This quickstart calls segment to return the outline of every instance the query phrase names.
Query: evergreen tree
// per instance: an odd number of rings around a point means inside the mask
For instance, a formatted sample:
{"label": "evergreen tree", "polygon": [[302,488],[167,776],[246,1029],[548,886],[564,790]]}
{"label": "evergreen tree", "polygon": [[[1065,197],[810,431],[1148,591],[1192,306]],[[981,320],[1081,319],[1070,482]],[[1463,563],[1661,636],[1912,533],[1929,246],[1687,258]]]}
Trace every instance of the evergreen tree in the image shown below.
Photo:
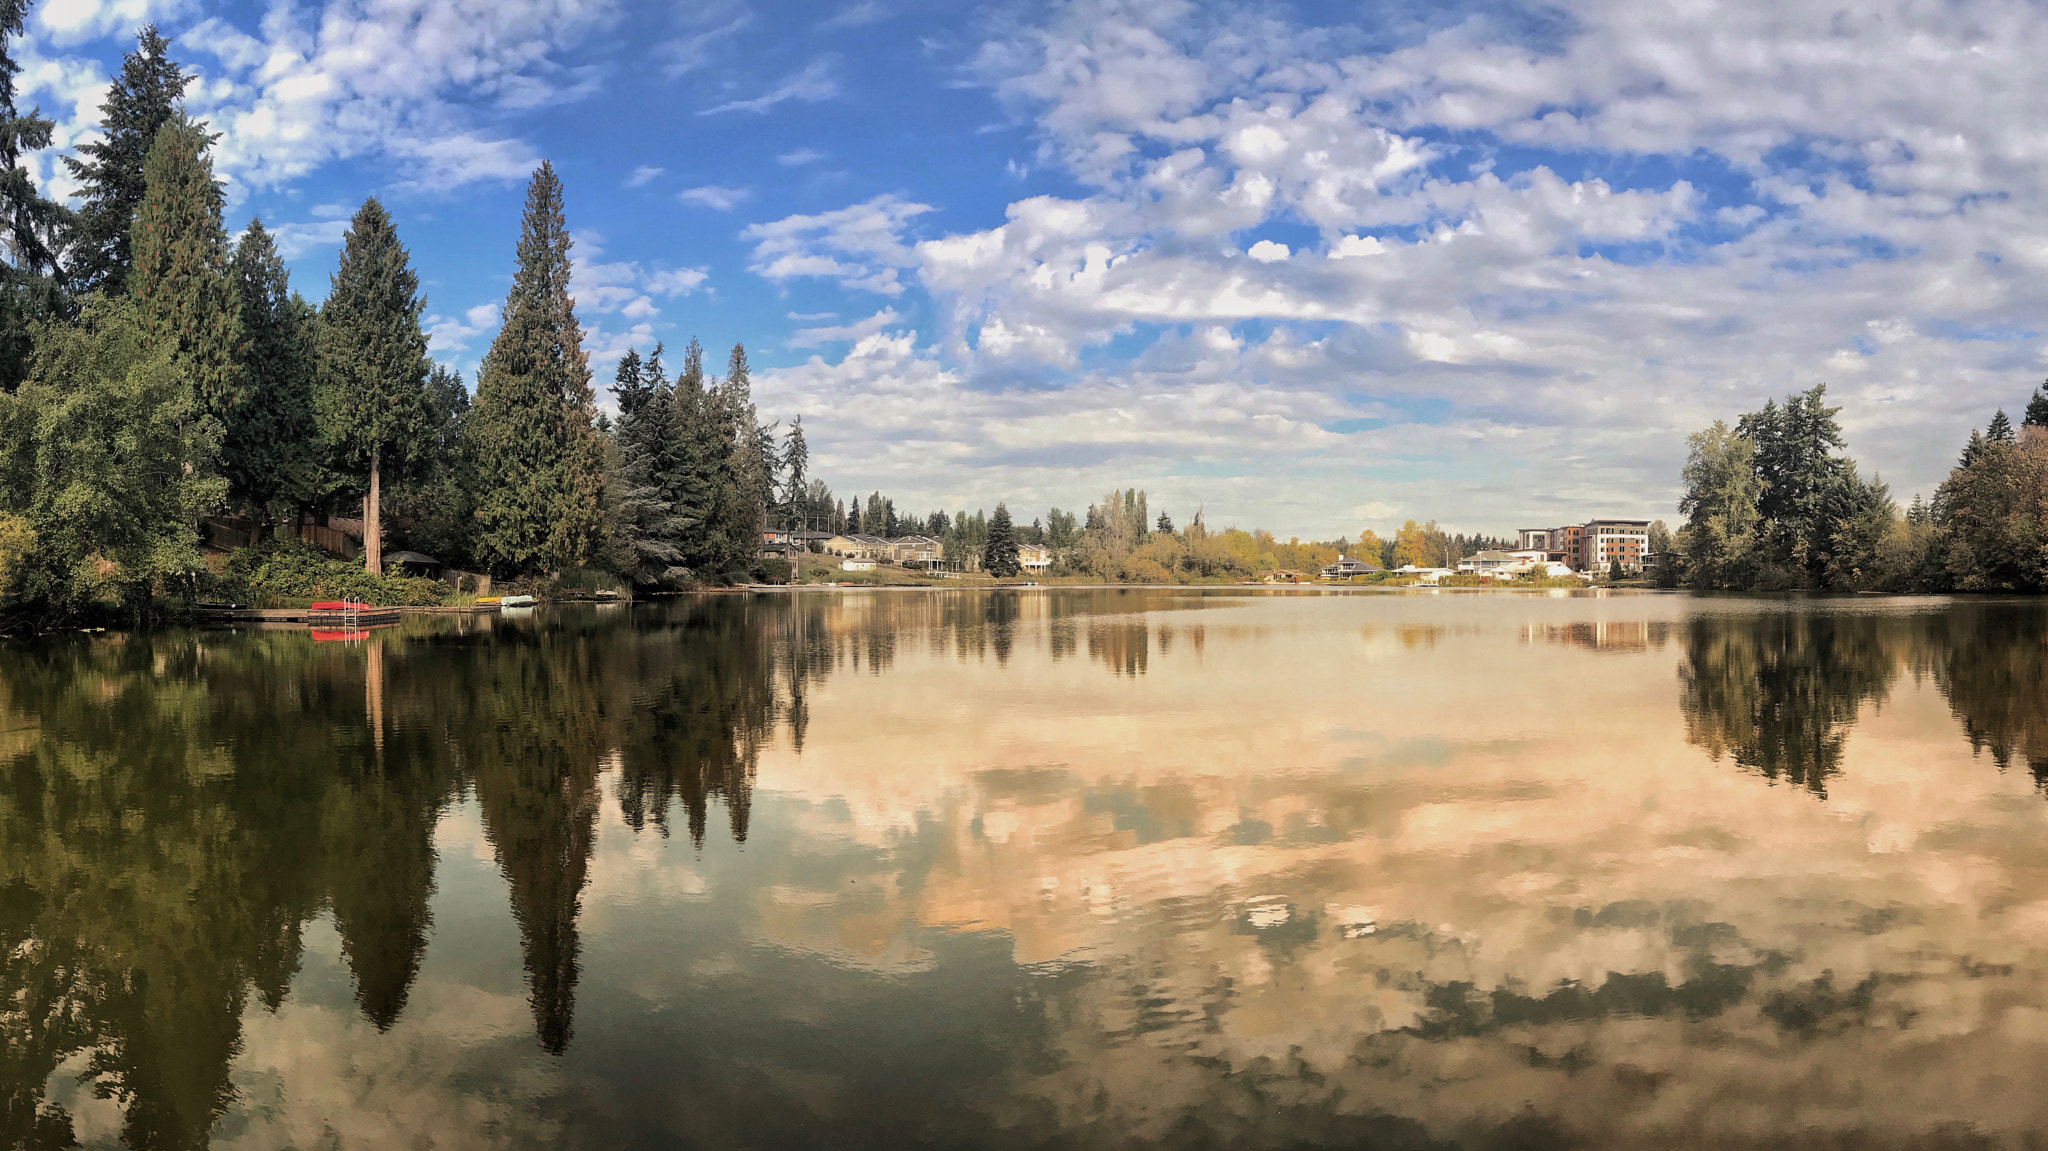
{"label": "evergreen tree", "polygon": [[706,532],[706,567],[699,573],[720,582],[739,582],[755,568],[765,525],[771,476],[764,470],[763,434],[751,396],[750,370],[743,345],[734,345],[725,377],[708,395],[710,446],[719,449]]}
{"label": "evergreen tree", "polygon": [[2006,414],[1999,408],[1985,431],[1985,437],[1988,441],[1996,443],[2012,443],[2015,438],[2014,430]]}
{"label": "evergreen tree", "polygon": [[2036,387],[2023,415],[2023,426],[2038,427],[2048,427],[2048,382]]}
{"label": "evergreen tree", "polygon": [[785,501],[785,513],[788,525],[799,531],[810,530],[805,505],[808,457],[808,451],[800,415],[793,420],[784,445],[782,461],[786,476],[787,495]]}
{"label": "evergreen tree", "polygon": [[22,115],[15,106],[15,76],[20,70],[10,51],[10,41],[22,34],[28,0],[0,0],[0,250],[6,254],[0,261],[0,391],[12,391],[27,375],[32,348],[31,331],[36,322],[68,311],[59,283],[56,253],[69,213],[39,193],[28,170],[26,154],[50,146],[54,124],[34,109]]}
{"label": "evergreen tree", "polygon": [[146,189],[145,165],[160,131],[177,117],[183,94],[191,80],[167,54],[170,42],[152,24],[140,30],[136,49],[127,54],[102,106],[101,139],[78,146],[79,157],[64,158],[72,177],[81,185],[81,204],[70,239],[70,280],[80,295],[96,290],[124,292],[134,262],[131,236]]}
{"label": "evergreen tree", "polygon": [[267,520],[280,501],[299,501],[312,490],[315,354],[308,305],[290,291],[288,275],[271,237],[259,219],[253,220],[235,248],[229,274],[245,337],[241,358],[243,390],[239,400],[228,409],[224,431],[223,470],[229,482],[230,502],[250,509],[259,520]]}
{"label": "evergreen tree", "polygon": [[336,467],[364,477],[364,567],[371,572],[382,572],[382,478],[386,470],[420,462],[437,440],[428,393],[427,337],[419,325],[424,305],[408,254],[380,202],[366,199],[351,221],[318,326],[319,368],[318,410],[324,439],[334,448]]}
{"label": "evergreen tree", "polygon": [[693,570],[703,567],[707,560],[706,527],[719,452],[702,365],[702,345],[693,337],[685,348],[684,365],[669,394],[671,429],[663,497],[670,503],[672,514],[688,524],[680,541],[683,566]]}
{"label": "evergreen tree", "polygon": [[675,520],[659,474],[670,436],[669,402],[657,355],[651,364],[643,363],[637,351],[629,350],[619,362],[614,389],[620,411],[606,482],[609,515],[610,566],[639,586],[648,587],[667,583],[682,575],[680,541],[684,526]]}
{"label": "evergreen tree", "polygon": [[176,117],[160,130],[144,164],[145,192],[134,214],[132,288],[146,341],[170,351],[206,412],[223,421],[242,397],[244,338],[239,308],[228,271],[228,246],[221,220],[223,196],[206,155],[208,136],[192,122]]}
{"label": "evergreen tree", "polygon": [[530,572],[544,565],[581,565],[598,556],[605,527],[604,444],[596,429],[594,393],[569,290],[571,239],[566,225],[561,185],[550,164],[544,161],[530,181],[517,251],[517,265],[499,331],[483,363],[468,428],[478,484],[475,515],[478,557],[495,572]]}
{"label": "evergreen tree", "polygon": [[983,566],[990,575],[1000,578],[1012,577],[1020,571],[1019,549],[1010,514],[1005,503],[1000,502],[987,526],[987,536],[983,552]]}
{"label": "evergreen tree", "polygon": [[1170,517],[1166,511],[1162,510],[1157,517],[1156,530],[1161,533],[1172,534],[1174,530]]}

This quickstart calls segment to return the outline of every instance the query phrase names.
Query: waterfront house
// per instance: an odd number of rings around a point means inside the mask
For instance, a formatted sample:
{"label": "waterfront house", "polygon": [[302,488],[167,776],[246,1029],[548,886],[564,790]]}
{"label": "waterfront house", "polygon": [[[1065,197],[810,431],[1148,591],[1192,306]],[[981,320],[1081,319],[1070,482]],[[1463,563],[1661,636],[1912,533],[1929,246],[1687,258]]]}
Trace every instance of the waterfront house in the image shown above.
{"label": "waterfront house", "polygon": [[1021,542],[1018,546],[1019,565],[1025,571],[1037,574],[1045,572],[1050,566],[1052,561],[1049,549],[1041,545]]}
{"label": "waterfront house", "polygon": [[1357,576],[1377,573],[1384,570],[1377,565],[1351,557],[1340,557],[1338,561],[1321,569],[1320,578],[1326,580],[1346,580]]}
{"label": "waterfront house", "polygon": [[1526,564],[1527,561],[1510,552],[1490,549],[1481,551],[1459,561],[1458,566],[1459,572],[1467,574],[1494,574],[1519,563]]}
{"label": "waterfront house", "polygon": [[1433,586],[1438,584],[1443,577],[1455,574],[1452,569],[1441,567],[1427,567],[1408,564],[1393,570],[1390,574],[1413,578],[1419,583]]}
{"label": "waterfront house", "polygon": [[1292,569],[1276,569],[1266,573],[1262,578],[1262,582],[1269,584],[1298,584],[1303,582],[1302,572]]}

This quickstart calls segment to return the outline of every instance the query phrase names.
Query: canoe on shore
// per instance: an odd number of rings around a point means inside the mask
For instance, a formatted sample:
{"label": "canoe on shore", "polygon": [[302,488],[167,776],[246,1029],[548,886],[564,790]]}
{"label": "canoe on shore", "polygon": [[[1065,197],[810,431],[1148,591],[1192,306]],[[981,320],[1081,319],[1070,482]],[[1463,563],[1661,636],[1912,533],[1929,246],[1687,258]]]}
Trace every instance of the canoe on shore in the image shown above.
{"label": "canoe on shore", "polygon": [[512,595],[499,598],[500,607],[522,607],[533,606],[536,602],[535,597],[528,595]]}

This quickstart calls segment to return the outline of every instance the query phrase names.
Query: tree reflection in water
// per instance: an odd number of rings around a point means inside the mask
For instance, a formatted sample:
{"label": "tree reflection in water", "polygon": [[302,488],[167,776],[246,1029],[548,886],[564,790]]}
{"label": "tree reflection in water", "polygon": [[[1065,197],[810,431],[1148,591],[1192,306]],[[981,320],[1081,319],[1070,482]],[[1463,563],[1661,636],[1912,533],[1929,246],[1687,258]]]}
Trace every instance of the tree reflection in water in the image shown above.
{"label": "tree reflection in water", "polygon": [[1782,779],[1825,797],[1828,780],[1840,771],[1844,742],[1864,703],[1883,700],[1898,672],[1907,648],[1909,616],[1785,611],[1757,615],[1701,614],[1686,624],[1681,702],[1689,740],[1717,759],[1724,755],[1774,781]]}
{"label": "tree reflection in water", "polygon": [[[200,1148],[231,1104],[246,1011],[280,1010],[299,970],[306,924],[330,914],[361,1016],[381,1032],[403,1019],[432,936],[438,824],[454,805],[473,802],[510,900],[538,1045],[556,1055],[574,1046],[583,905],[603,806],[612,799],[632,832],[665,838],[680,823],[694,845],[749,838],[756,767],[772,742],[802,747],[812,700],[833,676],[875,675],[912,656],[1009,666],[1033,648],[1106,686],[1195,658],[1206,633],[1185,616],[1154,625],[1123,592],[1053,596],[975,594],[719,597],[534,620],[435,621],[352,645],[313,645],[304,634],[109,636],[7,650],[0,674],[0,1144],[38,1148],[74,1145],[73,1118],[45,1095],[53,1074],[78,1070],[122,1108],[123,1138],[135,1148]],[[1244,925],[1220,899],[1193,889],[1159,906],[1159,954],[1035,971],[990,933],[962,933],[928,945],[942,960],[901,979],[873,980],[786,951],[757,957],[765,975],[700,1002],[669,1006],[706,1040],[681,1054],[703,1085],[704,1142],[741,1125],[797,1143],[818,1132],[770,1078],[732,1071],[731,1062],[849,1077],[841,1145],[888,1145],[917,1110],[957,1144],[985,1140],[973,1093],[1012,1061],[1051,1100],[1106,1099],[1107,1086],[1086,1078],[1150,1051],[1202,1101],[1162,1143],[1255,1146],[1285,1134],[1304,1142],[1438,1146],[1416,1122],[1376,1110],[1344,1115],[1289,1054],[1222,1073],[1175,1056],[1260,989],[1177,963],[1191,939],[1226,957],[1255,929],[1261,964],[1286,971],[1337,946],[1365,983],[1421,1006],[1366,1026],[1349,1065],[1355,1093],[1389,1089],[1384,1068],[1463,1059],[1461,1043],[1530,1068],[1576,1074],[1576,1046],[1522,1047],[1529,1029],[1585,1027],[1608,1018],[1687,1024],[1753,1010],[1784,1035],[1802,1035],[1871,1009],[1865,982],[1777,979],[1783,955],[1679,909],[1591,908],[1570,931],[1656,939],[1668,966],[1516,989],[1431,969],[1464,943],[1411,922],[1352,938],[1308,904],[1282,927]],[[1824,796],[1864,705],[1881,703],[1907,667],[1938,685],[1972,747],[2048,772],[2048,650],[2038,606],[1964,602],[1934,613],[1796,610],[1545,629],[1541,639],[1650,659],[1668,636],[1679,640],[1685,737],[1709,753]],[[1179,780],[1095,781],[1047,767],[986,777],[983,799],[1050,813],[1070,798],[1076,844],[1201,853],[1208,802]],[[1308,851],[1399,832],[1398,774],[1324,795],[1304,782],[1302,826],[1261,825],[1275,849]],[[921,822],[894,841],[906,890],[963,847],[988,847]],[[1004,1120],[1017,1146],[1065,1138],[1071,1116],[1051,1105]],[[1568,1141],[1533,1114],[1473,1139],[1540,1147]],[[1396,631],[1404,650],[1489,641],[1487,633]],[[856,1059],[817,1049],[819,1029],[886,1040]],[[1636,1087],[1619,1073],[1587,1106],[1621,1114]],[[955,1046],[920,1046],[913,1033],[952,1011]],[[863,855],[844,874],[865,877],[878,866]]]}

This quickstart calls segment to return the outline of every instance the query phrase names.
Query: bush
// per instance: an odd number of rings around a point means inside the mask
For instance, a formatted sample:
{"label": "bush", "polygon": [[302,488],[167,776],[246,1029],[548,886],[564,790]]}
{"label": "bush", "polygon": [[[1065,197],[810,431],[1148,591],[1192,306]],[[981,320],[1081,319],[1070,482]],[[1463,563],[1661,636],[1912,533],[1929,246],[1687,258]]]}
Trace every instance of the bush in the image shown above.
{"label": "bush", "polygon": [[230,554],[208,595],[233,599],[347,599],[378,606],[427,606],[442,603],[449,589],[432,579],[373,575],[352,561],[340,560],[296,539],[271,539],[251,548],[238,549]]}

